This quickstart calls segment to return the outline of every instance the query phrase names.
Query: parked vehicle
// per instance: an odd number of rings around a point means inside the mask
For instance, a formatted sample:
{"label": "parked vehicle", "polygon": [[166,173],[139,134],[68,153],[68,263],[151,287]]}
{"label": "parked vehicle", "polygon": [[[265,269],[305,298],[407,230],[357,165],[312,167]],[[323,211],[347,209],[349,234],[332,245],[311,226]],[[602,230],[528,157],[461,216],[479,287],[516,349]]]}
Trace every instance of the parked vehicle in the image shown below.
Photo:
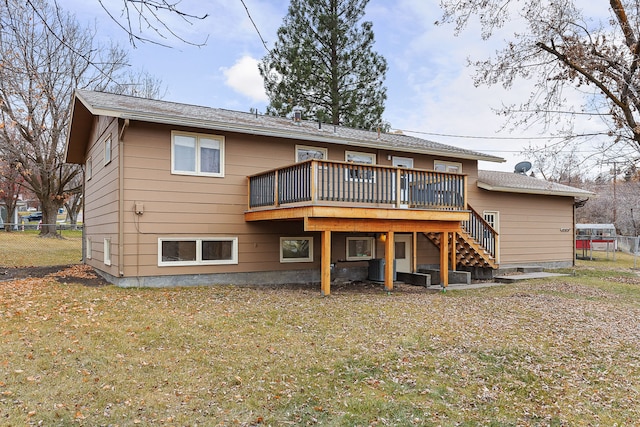
{"label": "parked vehicle", "polygon": [[43,218],[42,212],[40,211],[35,211],[37,212],[33,212],[23,218],[27,221],[31,222],[32,221],[41,221]]}

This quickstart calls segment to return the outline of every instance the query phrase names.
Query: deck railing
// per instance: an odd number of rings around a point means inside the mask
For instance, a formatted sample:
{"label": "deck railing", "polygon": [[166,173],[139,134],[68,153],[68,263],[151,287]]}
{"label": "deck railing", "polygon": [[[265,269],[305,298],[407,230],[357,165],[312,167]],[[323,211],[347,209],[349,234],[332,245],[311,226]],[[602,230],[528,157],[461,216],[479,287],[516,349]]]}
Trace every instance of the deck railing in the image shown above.
{"label": "deck railing", "polygon": [[462,222],[462,228],[478,243],[495,259],[497,260],[497,248],[498,234],[494,228],[477,212],[472,208],[469,205],[468,208],[471,212],[470,219]]}
{"label": "deck railing", "polygon": [[390,207],[447,210],[466,210],[466,175],[442,172],[394,167],[319,160],[310,160],[248,177],[249,179],[249,208],[272,207],[308,202],[315,204],[324,203],[369,205]]}

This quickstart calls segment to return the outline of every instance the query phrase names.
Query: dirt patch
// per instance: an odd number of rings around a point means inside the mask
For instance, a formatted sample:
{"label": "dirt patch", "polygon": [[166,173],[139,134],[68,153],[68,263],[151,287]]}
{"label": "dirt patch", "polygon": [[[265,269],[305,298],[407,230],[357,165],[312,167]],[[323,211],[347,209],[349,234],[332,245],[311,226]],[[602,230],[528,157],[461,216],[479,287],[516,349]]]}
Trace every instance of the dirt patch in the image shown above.
{"label": "dirt patch", "polygon": [[22,267],[20,268],[14,268],[0,267],[0,282],[4,282],[29,278],[49,278],[55,280],[60,283],[78,283],[87,286],[103,286],[111,284],[94,272],[92,268],[86,265],[67,265],[65,266]]}

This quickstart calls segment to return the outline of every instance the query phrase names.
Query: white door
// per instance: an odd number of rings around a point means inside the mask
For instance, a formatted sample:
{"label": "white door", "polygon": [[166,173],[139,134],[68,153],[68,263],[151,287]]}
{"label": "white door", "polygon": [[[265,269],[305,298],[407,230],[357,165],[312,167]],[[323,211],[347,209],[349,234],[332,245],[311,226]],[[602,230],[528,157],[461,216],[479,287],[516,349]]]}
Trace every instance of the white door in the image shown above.
{"label": "white door", "polygon": [[[409,184],[411,180],[411,174],[402,174],[400,177],[401,181],[400,185],[401,191],[401,205],[408,208],[409,196]],[[414,162],[412,158],[393,156],[392,160],[392,164],[394,167],[398,167],[410,169],[414,168]],[[395,189],[394,191],[394,197],[395,195]]]}
{"label": "white door", "polygon": [[394,242],[395,248],[396,272],[402,272],[411,273],[412,253],[412,234],[395,234],[395,238]]}

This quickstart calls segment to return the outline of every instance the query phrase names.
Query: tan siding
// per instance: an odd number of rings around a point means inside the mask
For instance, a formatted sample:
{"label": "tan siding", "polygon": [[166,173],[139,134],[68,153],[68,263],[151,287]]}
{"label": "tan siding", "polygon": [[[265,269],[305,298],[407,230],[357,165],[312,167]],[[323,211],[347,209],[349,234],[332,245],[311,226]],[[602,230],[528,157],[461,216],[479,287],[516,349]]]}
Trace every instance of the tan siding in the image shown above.
{"label": "tan siding", "polygon": [[[470,203],[481,215],[484,210],[499,211],[500,245],[500,263],[503,265],[542,262],[573,262],[573,198],[566,197],[503,193],[486,191],[476,188],[470,194]],[[568,232],[560,231],[569,228]]]}
{"label": "tan siding", "polygon": [[[296,140],[290,140],[221,132],[225,139],[225,176],[221,178],[170,174],[171,130],[217,134],[221,133],[131,122],[124,134],[124,198],[122,202],[124,229],[124,276],[131,276],[251,272],[306,269],[318,269],[320,264],[320,233],[304,233],[302,222],[280,222],[246,223],[243,215],[247,207],[247,176],[294,163]],[[93,156],[94,176],[87,184],[86,217],[87,231],[94,239],[92,264],[117,276],[118,244],[118,146],[116,121],[100,120],[89,152]],[[238,237],[239,265],[172,267],[158,267],[158,240],[162,237]],[[514,225],[518,222],[535,223],[537,216],[518,206],[518,200],[496,198],[482,193],[475,186],[477,167],[475,161],[463,161],[463,173],[469,175],[470,198],[479,205],[473,208],[499,210],[503,231],[515,234],[502,242],[503,255],[509,249],[508,259],[522,259],[524,254],[546,253],[541,243],[523,245],[520,239],[528,234],[520,234]],[[314,263],[279,263],[279,244],[281,236],[314,236]],[[391,156],[413,157],[416,169],[433,169],[433,160],[460,161],[454,158],[377,150],[357,149],[375,154],[379,165],[391,165]],[[418,233],[418,264],[433,264],[438,262],[438,251],[423,234]],[[346,260],[346,233],[335,233],[332,238],[332,262]],[[112,132],[112,163],[106,169],[102,163],[101,143],[105,132]],[[103,237],[112,237],[112,268],[101,266]],[[343,161],[345,150],[352,147],[323,144],[303,144],[328,148],[329,159]],[[564,222],[566,218],[562,211],[567,207],[550,205],[548,211],[550,218],[557,214],[557,219],[546,220],[547,224]],[[552,227],[534,229],[539,239],[546,241],[543,237],[556,238]],[[135,203],[143,203],[144,212],[141,216],[134,213]],[[383,256],[383,245],[377,241],[376,257]],[[344,264],[350,266],[367,265],[361,262]],[[510,217],[520,215],[516,222]]]}
{"label": "tan siding", "polygon": [[[92,176],[85,184],[85,205],[83,218],[86,235],[91,237],[92,243],[92,259],[86,263],[114,275],[118,275],[118,163],[119,159],[118,152],[118,135],[117,120],[101,117],[94,121],[92,137],[87,149],[86,158],[92,157]],[[111,266],[106,266],[104,262],[103,243],[105,238],[111,238]],[[104,142],[108,135],[111,135],[112,146],[110,163],[104,165]]]}

